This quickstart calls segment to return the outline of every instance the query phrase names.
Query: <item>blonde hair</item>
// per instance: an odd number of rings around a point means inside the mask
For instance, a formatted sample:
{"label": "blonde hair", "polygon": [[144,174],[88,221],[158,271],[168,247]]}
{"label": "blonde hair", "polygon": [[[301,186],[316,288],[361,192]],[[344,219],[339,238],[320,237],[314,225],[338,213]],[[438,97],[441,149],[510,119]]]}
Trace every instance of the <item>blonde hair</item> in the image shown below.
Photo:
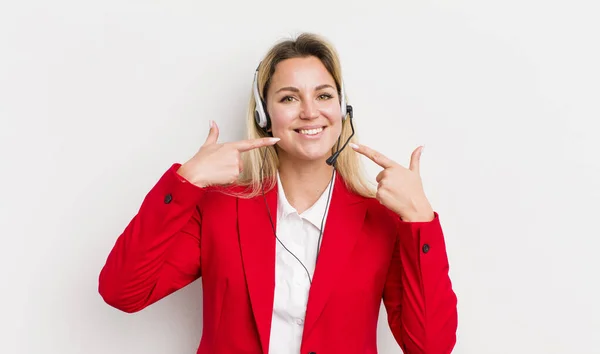
{"label": "blonde hair", "polygon": [[[303,33],[295,39],[290,39],[279,42],[271,48],[259,65],[257,79],[260,96],[264,98],[278,63],[284,60],[293,58],[314,56],[322,62],[335,81],[339,94],[341,95],[342,80],[340,63],[338,55],[333,46],[321,36],[310,33]],[[246,187],[246,191],[238,196],[251,198],[269,190],[275,186],[279,161],[275,146],[269,146],[258,149],[254,149],[242,154],[243,168],[238,180],[237,185]],[[374,197],[375,193],[367,181],[362,166],[359,155],[348,146],[339,155],[335,165],[336,171],[341,176],[349,190],[357,194],[367,197]],[[255,123],[254,113],[256,105],[253,92],[252,92],[247,113],[247,139],[255,139],[270,136]],[[349,117],[343,123],[339,144],[340,148],[352,133]],[[357,142],[356,133],[349,142]],[[332,154],[338,146],[337,143],[332,148]]]}

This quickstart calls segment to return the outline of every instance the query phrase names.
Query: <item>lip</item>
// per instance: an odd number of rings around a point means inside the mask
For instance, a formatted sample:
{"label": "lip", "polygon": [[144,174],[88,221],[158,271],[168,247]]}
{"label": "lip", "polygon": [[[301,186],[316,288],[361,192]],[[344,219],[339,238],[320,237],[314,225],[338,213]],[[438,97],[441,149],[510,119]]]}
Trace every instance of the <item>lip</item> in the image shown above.
{"label": "lip", "polygon": [[[326,126],[317,125],[313,125],[311,126],[307,126],[299,128],[294,130],[301,138],[306,139],[312,140],[313,139],[319,139],[323,134],[327,128]],[[319,129],[317,128],[322,128],[324,129],[320,132],[316,134],[312,135],[301,134],[300,131],[306,129],[306,130],[311,129]]]}
{"label": "lip", "polygon": [[326,128],[326,126],[320,125],[312,125],[308,126],[304,126],[294,129],[295,131],[304,130],[315,129],[322,128]]}

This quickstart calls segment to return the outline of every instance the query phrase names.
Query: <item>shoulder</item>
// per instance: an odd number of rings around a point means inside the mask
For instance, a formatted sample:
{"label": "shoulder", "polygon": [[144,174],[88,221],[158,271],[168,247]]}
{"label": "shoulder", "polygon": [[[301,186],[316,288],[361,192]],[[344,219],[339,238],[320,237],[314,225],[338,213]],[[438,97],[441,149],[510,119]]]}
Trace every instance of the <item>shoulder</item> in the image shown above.
{"label": "shoulder", "polygon": [[343,204],[350,206],[353,204],[361,204],[365,211],[365,220],[371,224],[379,224],[385,228],[394,227],[396,226],[399,220],[398,215],[391,211],[377,200],[374,195],[368,195],[352,188],[342,176],[338,174],[336,181],[336,188],[334,189],[334,193],[339,199],[343,200]]}
{"label": "shoulder", "polygon": [[365,211],[365,222],[368,226],[370,228],[389,230],[395,229],[400,219],[398,215],[379,202],[375,197],[365,196],[352,192],[347,189],[343,191],[347,196],[345,200],[348,206],[355,204],[360,204]]}
{"label": "shoulder", "polygon": [[373,221],[374,223],[379,224],[385,228],[395,228],[397,225],[400,218],[397,214],[392,211],[379,202],[376,198],[365,198],[367,205],[367,210],[366,217]]}

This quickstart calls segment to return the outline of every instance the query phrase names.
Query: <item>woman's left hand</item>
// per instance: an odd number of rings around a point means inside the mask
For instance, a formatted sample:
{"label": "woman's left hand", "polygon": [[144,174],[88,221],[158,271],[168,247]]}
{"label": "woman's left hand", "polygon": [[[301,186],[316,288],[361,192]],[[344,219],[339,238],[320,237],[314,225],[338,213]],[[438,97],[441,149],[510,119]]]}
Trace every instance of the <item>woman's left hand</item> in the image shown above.
{"label": "woman's left hand", "polygon": [[376,179],[378,183],[376,198],[382,204],[392,211],[399,215],[404,221],[411,222],[427,222],[433,220],[434,216],[433,210],[424,192],[420,175],[420,159],[423,148],[422,146],[414,150],[411,156],[410,165],[408,169],[399,164],[376,151],[364,145],[350,144],[353,149],[359,153],[367,157],[384,169],[378,174]]}

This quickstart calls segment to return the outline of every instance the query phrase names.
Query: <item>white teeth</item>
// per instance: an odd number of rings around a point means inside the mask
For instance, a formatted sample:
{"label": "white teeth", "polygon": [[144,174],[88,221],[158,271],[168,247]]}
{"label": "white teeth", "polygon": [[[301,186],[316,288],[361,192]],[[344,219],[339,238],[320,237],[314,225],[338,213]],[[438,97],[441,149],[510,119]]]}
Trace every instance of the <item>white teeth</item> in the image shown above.
{"label": "white teeth", "polygon": [[301,129],[298,131],[302,134],[309,135],[314,135],[319,133],[323,130],[322,126],[321,128],[313,129]]}

